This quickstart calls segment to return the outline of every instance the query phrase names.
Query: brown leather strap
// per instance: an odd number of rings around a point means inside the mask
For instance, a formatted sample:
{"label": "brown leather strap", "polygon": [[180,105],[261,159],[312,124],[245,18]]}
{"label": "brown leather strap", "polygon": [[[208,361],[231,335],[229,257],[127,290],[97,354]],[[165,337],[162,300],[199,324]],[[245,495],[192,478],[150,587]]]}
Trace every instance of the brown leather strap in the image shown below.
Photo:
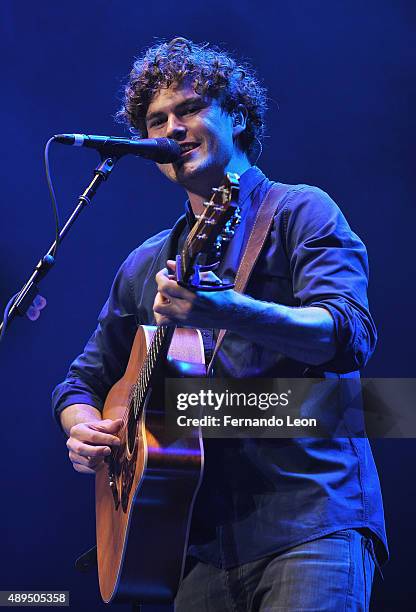
{"label": "brown leather strap", "polygon": [[[235,292],[243,293],[247,286],[250,278],[261,252],[271,228],[274,216],[291,185],[281,184],[273,184],[268,191],[257,212],[256,218],[248,240],[235,277]],[[227,330],[221,329],[218,335],[216,343],[211,360],[207,369],[207,376],[210,373],[216,356],[225,336]]]}

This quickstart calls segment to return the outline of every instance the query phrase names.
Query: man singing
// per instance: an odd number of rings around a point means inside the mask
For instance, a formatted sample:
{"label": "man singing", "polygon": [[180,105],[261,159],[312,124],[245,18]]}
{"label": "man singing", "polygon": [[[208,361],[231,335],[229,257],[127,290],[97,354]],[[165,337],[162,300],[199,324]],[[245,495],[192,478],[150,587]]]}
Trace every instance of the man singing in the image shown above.
{"label": "man singing", "polygon": [[[72,364],[66,379],[54,391],[54,410],[68,438],[69,457],[76,472],[94,474],[117,440],[121,421],[101,420],[101,410],[110,387],[123,376],[138,325],[164,324],[195,327],[202,330],[207,361],[212,353],[218,329],[228,330],[214,361],[215,377],[294,377],[357,374],[372,354],[378,337],[367,304],[368,261],[365,248],[329,195],[309,185],[289,185],[276,211],[271,229],[244,295],[232,289],[218,292],[195,292],[178,285],[172,277],[175,257],[213,188],[221,184],[227,171],[241,175],[239,202],[243,217],[218,271],[222,280],[233,282],[255,213],[273,183],[253,164],[263,136],[267,94],[252,71],[221,51],[180,38],[150,47],[135,63],[125,90],[124,104],[119,114],[142,138],[170,137],[179,143],[182,152],[177,162],[158,166],[164,175],[187,191],[186,212],[171,230],[154,235],[131,253],[118,272],[97,327],[81,355]],[[175,601],[175,611],[311,611],[368,610],[374,565],[387,559],[387,548],[379,481],[368,441],[364,438],[307,439],[205,439],[205,475],[194,506],[186,572]]]}

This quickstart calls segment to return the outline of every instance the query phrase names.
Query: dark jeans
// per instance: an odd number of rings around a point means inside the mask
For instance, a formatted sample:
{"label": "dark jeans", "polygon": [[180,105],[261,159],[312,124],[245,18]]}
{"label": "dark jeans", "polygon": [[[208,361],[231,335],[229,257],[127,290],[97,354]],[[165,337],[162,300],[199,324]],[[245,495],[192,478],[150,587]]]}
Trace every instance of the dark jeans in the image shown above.
{"label": "dark jeans", "polygon": [[[269,556],[225,571],[198,561],[185,577],[175,600],[174,612],[368,612],[374,569],[371,546],[367,537],[354,529],[346,529],[292,548],[284,552]],[[155,611],[161,608],[143,606],[143,612]]]}
{"label": "dark jeans", "polygon": [[[175,600],[174,612],[367,612],[369,608],[374,571],[373,549],[369,538],[354,529],[345,529],[310,542],[296,546],[284,552],[275,554],[228,570],[219,569],[206,563],[196,562],[184,577]],[[172,612],[173,606],[142,606],[142,612]]]}

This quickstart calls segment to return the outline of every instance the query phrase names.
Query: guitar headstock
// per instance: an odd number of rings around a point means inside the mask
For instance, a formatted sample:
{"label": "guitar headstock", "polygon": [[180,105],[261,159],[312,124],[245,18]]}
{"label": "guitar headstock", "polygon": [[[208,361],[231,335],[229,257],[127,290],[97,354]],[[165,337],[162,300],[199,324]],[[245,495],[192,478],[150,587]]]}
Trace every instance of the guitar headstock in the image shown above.
{"label": "guitar headstock", "polygon": [[189,281],[194,276],[197,259],[203,254],[208,254],[212,251],[213,245],[227,224],[236,212],[238,207],[239,185],[239,176],[234,173],[227,173],[222,184],[217,188],[213,188],[211,199],[204,203],[204,212],[198,216],[196,222],[186,240],[181,254],[177,259],[177,282],[185,286],[193,284]]}

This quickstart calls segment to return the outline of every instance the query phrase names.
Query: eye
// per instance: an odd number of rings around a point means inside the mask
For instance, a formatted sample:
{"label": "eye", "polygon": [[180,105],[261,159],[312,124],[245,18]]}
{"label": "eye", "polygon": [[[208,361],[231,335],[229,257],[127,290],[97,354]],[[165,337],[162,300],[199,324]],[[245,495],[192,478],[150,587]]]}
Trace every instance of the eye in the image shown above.
{"label": "eye", "polygon": [[149,127],[151,128],[160,126],[161,125],[165,122],[165,119],[160,118],[152,121]]}
{"label": "eye", "polygon": [[202,105],[198,103],[194,103],[186,107],[183,111],[183,115],[190,114],[197,112],[202,109]]}

